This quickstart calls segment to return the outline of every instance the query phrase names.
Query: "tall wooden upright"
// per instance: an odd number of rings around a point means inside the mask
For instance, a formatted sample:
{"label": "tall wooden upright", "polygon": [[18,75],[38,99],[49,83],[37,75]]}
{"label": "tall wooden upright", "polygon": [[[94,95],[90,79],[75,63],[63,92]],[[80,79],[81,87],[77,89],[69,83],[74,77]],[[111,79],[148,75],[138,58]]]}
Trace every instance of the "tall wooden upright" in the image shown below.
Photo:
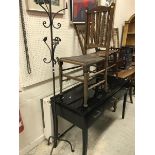
{"label": "tall wooden upright", "polygon": [[122,41],[122,45],[123,47],[128,46],[135,46],[135,14],[133,14],[128,21],[126,21],[124,26],[123,26]]}

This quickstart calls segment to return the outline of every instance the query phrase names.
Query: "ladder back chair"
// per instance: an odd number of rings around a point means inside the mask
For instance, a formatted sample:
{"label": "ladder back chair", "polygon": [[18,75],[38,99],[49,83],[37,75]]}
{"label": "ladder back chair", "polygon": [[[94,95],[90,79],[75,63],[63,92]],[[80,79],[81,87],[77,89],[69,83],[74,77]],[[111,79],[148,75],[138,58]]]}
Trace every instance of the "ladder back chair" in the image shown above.
{"label": "ladder back chair", "polygon": [[[59,69],[60,89],[60,94],[62,94],[63,80],[64,82],[63,77],[67,77],[67,79],[73,79],[80,82],[84,83],[84,102],[83,107],[88,107],[87,101],[88,99],[88,94],[89,90],[96,87],[100,85],[104,86],[104,90],[107,91],[107,69],[108,57],[107,59],[109,52],[110,44],[112,29],[113,18],[114,10],[114,6],[112,5],[108,7],[102,6],[98,6],[90,10],[86,10],[85,34],[83,34],[84,40],[84,45],[82,49],[83,55],[77,56],[68,57],[60,58],[59,61]],[[95,53],[88,54],[88,49],[97,49],[99,48],[104,48],[104,56],[101,57]],[[97,80],[95,84],[89,86],[89,80],[99,75],[102,74],[102,80]],[[68,74],[73,73],[72,71],[66,73],[63,72],[69,70],[74,70],[74,73],[76,68],[76,71],[82,70],[83,72],[82,76],[77,76],[74,75],[72,76]],[[77,66],[64,69],[62,64],[65,63],[63,62],[72,64]],[[98,66],[99,63],[105,63],[99,71],[98,67],[97,67],[93,70],[90,69],[91,66]]]}
{"label": "ladder back chair", "polygon": [[[106,28],[108,28],[108,25],[106,25],[107,23],[112,24],[105,20],[108,20],[105,13],[103,16],[98,14],[98,18],[94,15],[88,18],[87,16],[87,20],[89,23],[87,26],[87,30],[84,24],[74,24],[74,27],[76,31],[80,45],[83,55],[89,54],[88,53],[88,49],[94,47],[96,51],[97,52],[93,54],[98,56],[105,57],[108,50],[108,71],[112,70],[116,70],[116,63],[117,57],[119,50],[119,41],[118,28],[112,28],[111,37],[111,41],[113,44],[111,48],[109,45],[106,46],[110,47],[109,49],[105,47],[106,43],[106,42],[110,42],[106,38],[107,33]],[[103,68],[104,66],[104,62],[103,62],[98,65],[98,69]],[[113,12],[115,8],[115,3],[112,3],[111,7],[113,7]],[[91,21],[95,20],[97,21],[96,23],[98,24],[92,24],[95,23]],[[110,35],[109,33],[108,37]],[[104,26],[104,31],[103,29]],[[102,6],[101,7],[102,9]],[[89,19],[90,18],[92,19]]]}
{"label": "ladder back chair", "polygon": [[115,73],[115,76],[123,79],[127,79],[129,82],[127,87],[128,87],[130,99],[131,103],[133,103],[132,96],[132,91],[133,87],[135,90],[134,80],[135,82],[135,67],[132,59],[132,55],[134,50],[134,48],[130,47],[122,47],[120,50],[118,59],[117,64],[117,69]]}

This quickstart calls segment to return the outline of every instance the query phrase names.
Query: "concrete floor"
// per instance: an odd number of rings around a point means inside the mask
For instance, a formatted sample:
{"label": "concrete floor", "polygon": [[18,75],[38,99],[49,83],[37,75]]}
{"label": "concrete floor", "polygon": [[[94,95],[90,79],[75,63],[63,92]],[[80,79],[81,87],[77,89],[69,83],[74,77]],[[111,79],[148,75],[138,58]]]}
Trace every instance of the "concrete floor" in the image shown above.
{"label": "concrete floor", "polygon": [[[122,102],[124,101],[120,100],[118,103],[117,111],[115,113],[108,110],[97,120],[91,128],[89,128],[88,145],[88,150],[87,155],[134,155],[135,153],[135,104],[130,103],[128,97],[127,101],[127,103],[125,119],[121,119]],[[76,151],[72,153],[68,144],[64,142],[60,142],[57,148],[55,149],[54,150],[52,155],[82,155],[82,139],[81,131],[82,130],[77,127],[75,127],[69,131],[63,138],[68,140],[72,143],[73,147]],[[47,146],[47,141],[43,141],[42,143],[32,150],[27,154],[25,155],[50,155],[51,147],[53,146]],[[133,99],[134,101],[134,96]]]}

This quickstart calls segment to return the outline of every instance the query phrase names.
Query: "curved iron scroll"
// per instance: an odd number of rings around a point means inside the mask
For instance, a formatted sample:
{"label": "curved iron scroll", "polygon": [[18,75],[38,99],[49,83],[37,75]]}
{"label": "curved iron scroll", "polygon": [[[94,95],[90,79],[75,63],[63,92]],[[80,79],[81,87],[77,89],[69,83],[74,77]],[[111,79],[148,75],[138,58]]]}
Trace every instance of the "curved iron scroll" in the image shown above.
{"label": "curved iron scroll", "polygon": [[[46,28],[50,28],[51,30],[51,35],[52,33],[51,38],[52,36],[51,41],[52,39],[51,44],[51,46],[47,44],[49,43],[45,42],[47,41],[47,37],[43,37],[45,38],[43,40],[50,52],[50,60],[46,60],[48,59],[46,58],[43,59],[44,63],[51,63],[53,61],[54,64],[58,63],[57,62],[55,58],[54,59],[54,54],[57,46],[61,40],[61,38],[57,37],[53,38],[53,31],[51,27],[56,28],[54,29],[59,29],[61,27],[61,23],[57,23],[57,26],[55,26],[53,22],[56,16],[61,12],[67,9],[68,9],[67,3],[66,2],[66,7],[63,9],[62,9],[55,13],[51,13],[51,1],[49,0],[35,0],[35,2],[41,6],[46,13],[49,19],[49,24],[48,26],[46,21],[43,21],[43,26]],[[49,7],[48,8],[47,3],[49,3]],[[42,5],[45,4],[44,6]]]}
{"label": "curved iron scroll", "polygon": [[[61,40],[59,37],[55,37],[53,40],[53,45],[52,43],[53,47],[52,50],[53,48],[53,52],[55,52],[56,47],[59,43]],[[48,62],[46,57],[45,59],[44,57],[43,61],[46,63],[51,63],[51,61],[53,61],[55,65],[57,61],[56,62],[57,57],[56,60],[53,56],[53,59],[51,56],[51,58]],[[46,41],[47,41],[47,37],[44,37],[43,42],[44,40],[44,42],[48,48],[50,52],[50,55],[52,55],[52,52],[49,45],[48,45]]]}

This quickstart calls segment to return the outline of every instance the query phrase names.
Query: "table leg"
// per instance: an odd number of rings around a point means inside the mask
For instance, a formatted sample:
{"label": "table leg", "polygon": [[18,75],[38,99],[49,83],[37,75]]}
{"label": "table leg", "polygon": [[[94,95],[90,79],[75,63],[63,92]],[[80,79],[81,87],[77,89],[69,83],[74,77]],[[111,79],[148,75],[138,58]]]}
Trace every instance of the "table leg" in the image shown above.
{"label": "table leg", "polygon": [[83,145],[83,151],[82,155],[87,155],[87,151],[88,141],[88,129],[82,129],[82,133]]}
{"label": "table leg", "polygon": [[125,115],[125,111],[126,105],[127,95],[128,89],[127,89],[124,95],[123,106],[122,115],[122,119],[124,119]]}
{"label": "table leg", "polygon": [[53,138],[54,140],[53,141],[54,143],[53,148],[56,148],[57,147],[58,135],[58,119],[56,113],[55,104],[55,100],[54,103],[52,105],[53,121],[54,130],[54,134]]}

